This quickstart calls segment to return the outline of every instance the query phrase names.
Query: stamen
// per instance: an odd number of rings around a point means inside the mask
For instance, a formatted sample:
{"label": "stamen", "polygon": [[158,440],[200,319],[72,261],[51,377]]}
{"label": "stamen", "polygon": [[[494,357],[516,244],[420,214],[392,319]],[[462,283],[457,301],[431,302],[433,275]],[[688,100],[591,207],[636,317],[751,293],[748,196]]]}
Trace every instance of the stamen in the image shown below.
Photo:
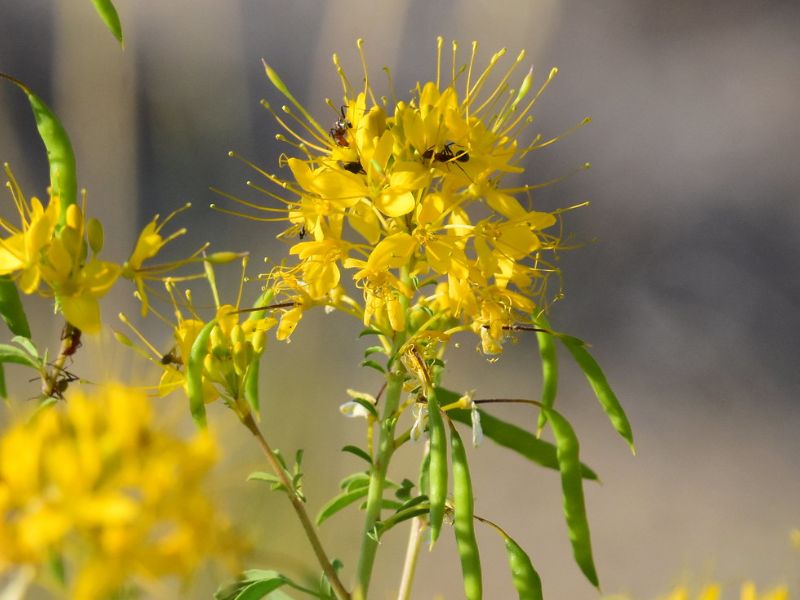
{"label": "stamen", "polygon": [[333,63],[336,68],[342,84],[344,98],[354,97],[355,95],[353,88],[346,76],[344,70],[341,66],[338,55],[335,52],[332,56]]}
{"label": "stamen", "polygon": [[[465,97],[463,102],[465,113],[465,119],[469,121],[469,109],[471,102],[471,86],[470,88],[472,72],[478,47],[477,41],[472,41],[472,50],[468,66],[466,83],[465,88]],[[487,72],[488,70],[490,67],[487,67]]]}
{"label": "stamen", "polygon": [[238,308],[240,305],[242,297],[244,284],[246,279],[246,271],[247,265],[249,261],[249,257],[245,256],[242,260],[242,270],[241,274],[239,287],[236,299],[236,304],[234,305]]}
{"label": "stamen", "polygon": [[264,66],[268,77],[273,84],[300,112],[307,120],[320,134],[323,138],[327,135],[327,131],[317,123],[301,104],[297,101],[277,74],[266,62],[262,60]]}
{"label": "stamen", "polygon": [[361,37],[357,41],[357,46],[364,74],[364,95],[368,94],[374,105],[378,104],[369,83],[369,75],[365,55],[363,49],[364,41]]}
{"label": "stamen", "polygon": [[288,133],[301,142],[321,152],[327,151],[326,147],[321,147],[307,140],[292,130],[284,120],[275,112],[267,101],[262,99],[261,105],[269,111],[273,117]]}
{"label": "stamen", "polygon": [[510,132],[515,128],[528,112],[558,73],[558,69],[554,67],[551,70],[547,78],[535,95],[526,106],[524,110],[519,115],[500,135],[505,136],[510,135]]}
{"label": "stamen", "polygon": [[160,352],[155,348],[131,322],[124,313],[119,312],[118,316],[119,320],[124,324],[129,327],[136,336],[143,344],[147,348],[152,352],[154,356],[159,357],[161,356]]}
{"label": "stamen", "polygon": [[234,151],[229,151],[228,156],[239,160],[279,187],[286,189],[300,196],[302,193],[288,182],[280,179],[274,175],[268,173],[259,167],[254,163],[244,158]]}
{"label": "stamen", "polygon": [[27,228],[30,218],[30,208],[19,184],[10,168],[9,164],[5,161],[4,168],[8,180],[7,185],[9,188],[17,209],[22,221],[21,225],[25,228]]}
{"label": "stamen", "polygon": [[[507,88],[505,84],[516,69],[525,57],[525,52],[523,49],[519,54],[495,88],[491,95],[474,111],[474,114],[478,114],[499,95],[503,93]],[[471,98],[476,98],[479,90],[479,83],[482,87],[483,83],[480,79],[476,85],[476,89]],[[487,67],[483,74],[488,74],[489,68]],[[484,75],[480,78],[485,80]],[[498,52],[495,56],[499,54]]]}
{"label": "stamen", "polygon": [[[285,208],[276,208],[268,207],[244,200],[214,187],[210,187],[209,190],[236,203],[261,211],[268,212],[289,213],[289,209]],[[271,193],[257,186],[253,185],[249,181],[245,184],[258,190],[259,191],[269,195],[273,195]],[[277,198],[289,204],[289,203],[276,196],[275,197]]]}
{"label": "stamen", "polygon": [[282,111],[292,117],[295,121],[315,139],[321,143],[325,147],[329,146],[330,144],[329,136],[322,137],[317,134],[317,132],[310,128],[307,124],[300,120],[298,116],[291,111],[290,107],[284,105],[281,107]]}
{"label": "stamen", "polygon": [[455,39],[452,43],[452,68],[451,81],[451,85],[455,86],[456,80],[456,69],[457,53],[458,45]]}
{"label": "stamen", "polygon": [[443,41],[443,37],[438,35],[436,39],[437,45],[436,72],[436,86],[437,90],[441,90],[441,61]]}
{"label": "stamen", "polygon": [[209,208],[218,212],[258,222],[281,222],[286,221],[286,218],[278,218],[258,217],[220,207],[214,203],[210,203]]}
{"label": "stamen", "polygon": [[215,273],[212,265],[209,261],[204,261],[203,265],[207,280],[209,284],[212,294],[216,308],[219,309],[220,303],[219,295],[216,283]]}
{"label": "stamen", "polygon": [[568,130],[542,143],[536,143],[541,137],[541,135],[537,136],[533,143],[521,151],[521,157],[534,150],[540,149],[548,146],[570,135],[579,129],[592,121],[592,117],[586,117],[579,123]]}
{"label": "stamen", "polygon": [[[382,69],[386,75],[390,92],[393,105],[397,105],[399,101],[397,97],[396,90],[391,74],[389,67],[384,66]],[[386,99],[382,98],[385,106],[386,103]]]}

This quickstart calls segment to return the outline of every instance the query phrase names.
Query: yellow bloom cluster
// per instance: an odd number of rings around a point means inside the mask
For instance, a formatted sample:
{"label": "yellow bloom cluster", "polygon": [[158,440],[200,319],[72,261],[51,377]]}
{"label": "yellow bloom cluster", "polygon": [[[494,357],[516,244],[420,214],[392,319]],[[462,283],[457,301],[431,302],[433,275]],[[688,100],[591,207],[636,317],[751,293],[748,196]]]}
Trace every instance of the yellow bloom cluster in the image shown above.
{"label": "yellow bloom cluster", "polygon": [[[264,318],[263,311],[245,313],[239,310],[239,298],[236,305],[220,304],[212,266],[206,264],[207,277],[216,303],[216,311],[212,322],[202,320],[192,301],[191,293],[187,293],[184,304],[176,297],[175,282],[169,279],[165,281],[166,291],[172,302],[176,322],[171,324],[174,340],[174,347],[165,354],[149,343],[124,314],[119,315],[122,322],[126,324],[146,347],[148,359],[160,365],[163,370],[159,386],[159,395],[165,395],[180,387],[189,394],[186,367],[193,348],[200,335],[204,338],[203,346],[198,351],[203,357],[201,378],[205,403],[212,402],[220,397],[233,408],[245,414],[248,410],[245,401],[246,385],[250,376],[255,377],[258,361],[265,348],[267,331],[277,324],[277,320],[268,316]],[[130,346],[133,342],[118,332],[117,339]]]}
{"label": "yellow bloom cluster", "polygon": [[13,276],[23,293],[54,296],[66,320],[78,329],[88,333],[98,332],[101,326],[99,299],[105,295],[122,275],[136,282],[143,313],[147,312],[148,305],[144,279],[156,278],[196,258],[207,246],[202,247],[187,259],[153,267],[143,267],[144,261],[154,257],[166,243],[183,234],[186,230],[180,230],[165,238],[160,231],[173,215],[158,224],[158,216],[144,228],[129,260],[122,265],[99,259],[98,255],[103,247],[103,228],[98,219],[86,219],[86,207],[73,204],[67,207],[64,221],[60,223],[60,199],[56,196],[51,197],[46,207],[35,196],[28,201],[7,165],[8,185],[20,219],[19,227],[0,217],[0,226],[7,234],[0,242],[0,275]]}
{"label": "yellow bloom cluster", "polygon": [[67,405],[43,409],[30,420],[11,427],[0,439],[0,573],[25,565],[40,569],[58,559],[64,560],[66,581],[72,599],[89,600],[108,598],[114,591],[138,578],[153,579],[169,576],[189,577],[203,560],[213,556],[234,559],[242,548],[225,521],[216,511],[203,490],[203,481],[216,459],[216,447],[206,431],[186,442],[154,427],[151,408],[144,395],[125,386],[106,386],[92,397],[74,392]]}
{"label": "yellow bloom cluster", "polygon": [[[740,589],[740,600],[789,600],[788,588],[782,586],[765,593],[759,594],[755,585],[753,582],[745,582]],[[704,587],[697,596],[693,596],[698,600],[721,600],[722,596],[722,587],[716,584],[712,584]],[[661,600],[691,600],[692,597],[685,586],[680,586],[664,597]]]}
{"label": "yellow bloom cluster", "polygon": [[[503,175],[523,173],[522,161],[529,153],[554,141],[542,141],[540,136],[522,145],[520,135],[533,120],[529,112],[556,72],[555,68],[536,92],[532,93],[532,70],[515,90],[507,82],[524,57],[522,52],[491,90],[488,85],[505,50],[496,53],[482,72],[475,72],[476,44],[467,65],[457,68],[456,43],[453,47],[453,66],[449,77],[442,73],[442,38],[438,40],[436,80],[418,84],[410,101],[377,99],[371,86],[360,40],[358,44],[364,66],[364,88],[354,90],[334,54],[344,93],[344,103],[332,128],[323,127],[297,102],[274,71],[267,65],[268,77],[293,105],[283,107],[296,126],[272,112],[291,137],[278,136],[299,150],[299,156],[284,159],[293,182],[259,170],[272,183],[293,194],[293,198],[262,190],[285,204],[285,208],[260,207],[267,212],[285,211],[286,216],[255,219],[290,221],[290,226],[280,237],[309,236],[289,249],[299,263],[270,273],[276,290],[295,303],[284,315],[278,338],[288,337],[305,309],[315,304],[327,304],[359,316],[365,323],[387,334],[418,327],[445,335],[466,328],[480,335],[484,352],[499,353],[503,337],[519,318],[528,319],[543,303],[547,276],[558,270],[545,261],[545,253],[560,246],[556,214],[531,209],[531,191],[544,184],[502,187]],[[363,291],[363,303],[352,300],[341,287],[342,269],[351,270],[354,283]]]}

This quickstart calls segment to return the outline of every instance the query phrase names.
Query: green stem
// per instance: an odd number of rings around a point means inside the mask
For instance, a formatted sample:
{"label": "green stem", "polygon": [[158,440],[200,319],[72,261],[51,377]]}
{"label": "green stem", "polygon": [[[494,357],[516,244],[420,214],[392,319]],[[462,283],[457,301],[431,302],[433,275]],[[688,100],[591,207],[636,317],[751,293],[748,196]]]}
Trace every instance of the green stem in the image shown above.
{"label": "green stem", "polygon": [[402,391],[403,377],[397,373],[389,373],[383,417],[380,422],[378,453],[371,468],[370,479],[361,549],[358,563],[356,584],[353,594],[353,600],[366,600],[371,576],[378,544],[374,533],[375,526],[380,518],[381,508],[388,466],[395,448],[394,440],[395,414],[398,407]]}
{"label": "green stem", "polygon": [[247,427],[257,440],[273,471],[286,488],[288,497],[300,521],[305,533],[311,544],[316,557],[336,595],[341,600],[350,600],[350,595],[342,584],[325,551],[305,508],[303,503],[298,496],[295,488],[253,418],[249,412],[242,420],[243,424]]}
{"label": "green stem", "polygon": [[412,519],[402,576],[397,598],[400,600],[408,600],[411,596],[411,591],[422,540],[422,534],[425,530],[426,524],[425,520],[421,517],[416,517]]}

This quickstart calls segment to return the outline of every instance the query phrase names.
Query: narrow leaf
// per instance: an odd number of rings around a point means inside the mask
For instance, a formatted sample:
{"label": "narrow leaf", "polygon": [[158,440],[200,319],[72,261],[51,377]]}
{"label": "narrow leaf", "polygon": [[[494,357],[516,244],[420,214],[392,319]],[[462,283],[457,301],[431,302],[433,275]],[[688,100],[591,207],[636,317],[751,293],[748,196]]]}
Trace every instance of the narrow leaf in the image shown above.
{"label": "narrow leaf", "polygon": [[385,368],[375,361],[371,360],[363,360],[360,366],[364,366],[372,368],[383,374],[387,373],[386,372]]}
{"label": "narrow leaf", "polygon": [[545,409],[556,441],[558,463],[561,474],[564,510],[567,526],[575,560],[586,577],[595,587],[600,587],[592,554],[589,526],[587,520],[580,468],[579,451],[579,443],[573,429],[566,419],[553,409]]}
{"label": "narrow leaf", "polygon": [[319,525],[339,511],[367,495],[368,491],[368,487],[363,487],[345,492],[335,497],[323,506],[316,518],[316,524]]}
{"label": "narrow leaf", "polygon": [[364,450],[356,446],[348,445],[343,447],[341,451],[350,453],[364,460],[371,465],[372,463],[372,459],[368,453]]}
{"label": "narrow leaf", "polygon": [[262,481],[283,486],[282,481],[275,475],[271,473],[261,471],[257,471],[249,474],[247,478],[248,481]]}
{"label": "narrow leaf", "polygon": [[10,330],[14,335],[29,338],[31,337],[31,332],[23,306],[15,283],[7,277],[0,277],[0,315]]}
{"label": "narrow leaf", "polygon": [[40,367],[40,361],[32,357],[24,350],[16,346],[12,346],[7,344],[0,344],[0,363],[11,363],[25,365],[38,370]]}
{"label": "narrow leaf", "polygon": [[597,398],[616,431],[627,441],[633,453],[635,454],[635,448],[633,440],[632,428],[620,403],[607,381],[605,375],[596,361],[586,349],[584,342],[571,336],[562,335],[558,337],[573,356],[588,380]]}

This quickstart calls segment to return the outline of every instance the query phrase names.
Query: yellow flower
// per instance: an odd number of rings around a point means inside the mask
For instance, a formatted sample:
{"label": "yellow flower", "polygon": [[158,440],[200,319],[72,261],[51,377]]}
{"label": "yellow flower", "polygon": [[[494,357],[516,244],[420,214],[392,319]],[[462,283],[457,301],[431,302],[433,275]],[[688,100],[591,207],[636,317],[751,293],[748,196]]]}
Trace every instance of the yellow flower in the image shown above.
{"label": "yellow flower", "polygon": [[87,261],[83,210],[73,203],[67,210],[65,224],[52,240],[46,251],[45,259],[41,267],[42,276],[55,295],[66,320],[74,326],[87,333],[97,332],[101,328],[99,299],[109,291],[121,273],[121,267],[114,263],[99,260],[95,255]]}
{"label": "yellow flower", "polygon": [[[553,69],[535,93],[530,71],[515,90],[508,84],[515,69],[525,60],[522,52],[491,90],[486,85],[506,51],[496,52],[482,73],[475,66],[477,44],[463,69],[457,63],[457,45],[453,43],[453,64],[449,76],[444,73],[442,56],[443,40],[438,38],[435,80],[418,83],[410,99],[379,100],[372,87],[361,40],[358,46],[364,68],[364,88],[354,89],[334,55],[345,96],[332,128],[323,127],[296,100],[272,68],[266,66],[268,78],[292,105],[282,109],[300,127],[294,127],[267,104],[301,155],[282,160],[291,173],[288,181],[257,168],[279,191],[258,188],[284,207],[264,206],[227,196],[241,204],[270,214],[256,220],[290,222],[281,237],[310,235],[313,239],[295,244],[290,251],[300,263],[284,267],[288,277],[297,283],[285,286],[287,301],[305,295],[304,307],[316,303],[343,309],[391,336],[393,331],[416,335],[410,315],[421,309],[438,311],[437,319],[419,325],[449,334],[459,325],[481,335],[484,352],[499,352],[508,326],[546,307],[546,279],[557,270],[545,257],[560,246],[560,235],[547,232],[557,224],[556,214],[532,209],[530,193],[548,183],[507,187],[501,184],[504,175],[523,173],[523,158],[557,139],[542,141],[540,135],[524,142],[522,136],[532,120],[530,111],[555,74]],[[352,270],[352,280],[364,293],[360,306],[340,290],[346,270]],[[284,314],[288,326],[279,328],[279,336],[287,337],[305,310],[297,305]],[[433,298],[422,288],[430,284],[447,286]]]}
{"label": "yellow flower", "polygon": [[71,598],[82,600],[102,600],[136,579],[154,579],[169,576],[187,577],[195,572],[202,561],[210,557],[234,558],[243,548],[207,497],[203,482],[216,459],[216,446],[206,431],[186,442],[154,426],[151,408],[142,393],[119,384],[101,388],[91,398],[79,392],[71,393],[67,404],[42,410],[30,420],[13,425],[0,437],[0,573],[28,564],[43,572],[56,555],[65,563]]}
{"label": "yellow flower", "polygon": [[38,290],[41,277],[41,263],[42,255],[53,237],[59,213],[59,203],[57,198],[52,198],[46,209],[36,197],[32,198],[29,206],[23,193],[7,164],[5,169],[9,182],[9,186],[20,220],[20,229],[4,219],[0,219],[0,226],[11,235],[0,241],[0,275],[17,275],[17,282],[22,292],[32,294]]}

